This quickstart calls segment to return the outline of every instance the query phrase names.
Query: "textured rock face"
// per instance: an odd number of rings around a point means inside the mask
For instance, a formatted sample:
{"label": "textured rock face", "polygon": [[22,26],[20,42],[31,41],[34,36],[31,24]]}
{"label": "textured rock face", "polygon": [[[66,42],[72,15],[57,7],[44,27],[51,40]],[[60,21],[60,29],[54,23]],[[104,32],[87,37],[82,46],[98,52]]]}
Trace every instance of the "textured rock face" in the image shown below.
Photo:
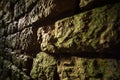
{"label": "textured rock face", "polygon": [[120,80],[120,61],[119,57],[120,37],[120,2],[117,0],[108,0],[110,1],[102,0],[18,0],[20,1],[14,0],[1,0],[0,3],[0,80]]}
{"label": "textured rock face", "polygon": [[[49,46],[49,42],[58,49],[56,51],[60,50],[59,52],[65,53],[63,52],[72,53],[87,52],[103,52],[108,48],[112,47],[114,45],[118,44],[120,41],[120,39],[118,37],[120,36],[119,31],[120,33],[120,18],[119,20],[120,14],[120,9],[118,4],[114,4],[113,6],[109,5],[102,7],[87,11],[71,17],[66,18],[62,20],[56,22],[55,24],[54,35],[53,34],[51,30],[51,35],[50,34],[49,32],[42,35],[45,36],[46,34],[46,37],[40,37],[44,40],[46,39],[49,41],[44,41],[40,44],[44,44],[47,43],[47,46],[45,47],[43,48],[47,48],[48,45]],[[52,40],[48,39],[50,38],[52,39],[54,37],[54,39],[57,39],[56,42],[51,42]],[[51,48],[49,47],[48,48],[47,50]],[[52,34],[53,36],[52,38],[51,36]]]}
{"label": "textured rock face", "polygon": [[31,75],[33,79],[42,80],[53,80],[57,79],[57,62],[55,58],[54,60],[54,57],[50,55],[43,52],[42,52],[38,54],[37,55],[33,62],[33,64],[34,62],[33,67],[31,71]]}
{"label": "textured rock face", "polygon": [[[70,57],[68,58],[64,58],[60,60],[60,63],[58,67],[58,72],[60,76],[61,80],[87,80],[85,79],[90,80],[119,80],[119,76],[120,76],[119,74],[115,74],[118,73],[120,72],[120,70],[118,70],[118,69],[120,65],[119,64],[119,60],[117,63],[116,60],[110,59],[98,59],[100,58],[93,59],[89,59],[74,57]],[[112,76],[113,75],[115,76]]]}
{"label": "textured rock face", "polygon": [[[47,1],[42,0],[34,1],[34,2],[31,0],[27,2],[26,3],[27,8],[29,4],[30,5],[32,6],[33,4],[31,3],[37,4],[35,5],[34,5],[33,9],[27,14],[20,19],[18,25],[19,23],[18,27],[21,29],[22,27],[22,29],[26,27],[26,26],[33,25],[34,25],[34,24],[39,27],[41,27],[39,25],[40,25],[39,22],[42,26],[42,22],[43,24],[45,20],[46,23],[48,23],[54,20],[54,18],[57,19],[57,17],[62,17],[61,13],[62,14],[65,14],[62,16],[67,15],[69,15],[73,14],[76,9],[75,8],[77,4],[75,0],[70,0],[70,1],[68,0],[64,1],[64,4],[62,0],[61,1],[51,0],[45,0]],[[51,19],[51,21],[48,20]],[[37,23],[38,24],[38,25],[36,25]],[[21,9],[23,8],[19,8]],[[21,11],[23,10],[19,10]],[[67,7],[64,7],[65,6]],[[67,11],[67,14],[66,13]]]}

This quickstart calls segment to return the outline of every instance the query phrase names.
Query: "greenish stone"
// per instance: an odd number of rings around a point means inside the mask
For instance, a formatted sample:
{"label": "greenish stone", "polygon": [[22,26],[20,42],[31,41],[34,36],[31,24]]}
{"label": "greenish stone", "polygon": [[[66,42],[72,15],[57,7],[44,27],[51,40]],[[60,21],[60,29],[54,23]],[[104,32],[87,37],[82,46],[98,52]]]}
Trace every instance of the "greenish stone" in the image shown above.
{"label": "greenish stone", "polygon": [[[68,58],[60,60],[60,64],[58,64],[58,67],[57,67],[59,71],[58,74],[59,72],[59,76],[61,80],[86,80],[86,79],[89,80],[119,80],[120,76],[120,74],[117,74],[120,72],[119,67],[120,69],[120,60],[110,59],[106,59],[94,58],[90,59],[77,57],[69,57],[72,59],[68,59]],[[68,65],[70,64],[65,62],[72,62],[70,61],[74,61],[73,64],[75,65]]]}
{"label": "greenish stone", "polygon": [[[120,54],[116,51],[111,52],[112,54],[106,54],[111,58],[106,58],[106,56],[101,56],[112,48],[116,47],[120,42],[120,3],[117,3],[117,0],[113,1],[114,3],[111,2],[112,0],[107,1],[105,0],[0,0],[0,80],[120,80],[120,59],[114,59],[115,54]],[[102,53],[95,58],[92,58],[98,53]],[[79,10],[82,10],[82,12],[78,14],[74,14],[80,12]],[[84,58],[80,57],[81,53]],[[71,17],[64,18],[69,15]],[[109,1],[111,4],[108,4]],[[88,54],[88,56],[85,55]]]}
{"label": "greenish stone", "polygon": [[54,80],[55,79],[55,75],[58,75],[56,74],[57,72],[57,63],[53,56],[50,55],[46,53],[42,52],[41,52],[38,54],[37,55],[33,62],[33,66],[30,74],[33,79],[44,80]]}
{"label": "greenish stone", "polygon": [[55,44],[55,46],[58,50],[55,51],[58,52],[56,51],[62,52],[72,53],[85,52],[103,52],[108,49],[109,49],[120,42],[120,39],[118,38],[120,30],[119,24],[120,20],[118,17],[120,17],[120,9],[119,7],[120,3],[117,3],[113,5],[106,5],[102,7],[97,8],[81,13],[77,15],[60,20],[55,23],[55,37],[57,40]]}

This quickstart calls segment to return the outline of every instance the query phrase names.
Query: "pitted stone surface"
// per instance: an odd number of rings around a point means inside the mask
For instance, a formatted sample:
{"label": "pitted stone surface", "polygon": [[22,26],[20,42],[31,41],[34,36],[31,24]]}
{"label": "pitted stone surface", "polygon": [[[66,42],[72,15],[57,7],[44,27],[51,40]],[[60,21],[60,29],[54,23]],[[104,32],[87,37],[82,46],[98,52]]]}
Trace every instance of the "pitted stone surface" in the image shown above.
{"label": "pitted stone surface", "polygon": [[120,80],[120,60],[119,55],[120,41],[120,1],[118,0],[61,0],[0,0],[0,80]]}

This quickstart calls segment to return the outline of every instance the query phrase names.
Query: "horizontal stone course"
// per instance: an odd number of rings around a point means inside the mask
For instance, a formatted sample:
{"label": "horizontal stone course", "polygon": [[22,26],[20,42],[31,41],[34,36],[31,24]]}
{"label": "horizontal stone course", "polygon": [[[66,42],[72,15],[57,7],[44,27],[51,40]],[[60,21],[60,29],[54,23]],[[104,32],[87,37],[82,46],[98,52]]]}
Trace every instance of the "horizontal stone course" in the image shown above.
{"label": "horizontal stone course", "polygon": [[[99,52],[97,53],[103,52],[112,47],[120,42],[120,40],[118,36],[120,36],[119,31],[120,33],[120,23],[119,25],[120,20],[118,18],[120,14],[119,9],[119,3],[117,4],[115,4],[110,7],[112,5],[107,5],[99,8],[95,8],[95,9],[84,12],[77,15],[60,20],[56,22],[54,27],[55,27],[53,31],[49,30],[48,32],[44,33],[44,29],[43,32],[42,36],[45,36],[46,33],[46,37],[42,37],[40,39],[42,38],[42,40],[46,40],[47,41],[42,41],[42,43],[40,43],[45,45],[47,42],[47,46],[44,46],[43,52],[44,51],[49,52],[51,51],[61,53],[65,53],[63,52],[69,53],[73,53],[71,54],[82,52],[92,52],[90,53]],[[48,47],[49,45],[53,47],[52,48]],[[40,33],[41,30],[37,32],[40,34]],[[54,39],[54,43],[53,41]]]}

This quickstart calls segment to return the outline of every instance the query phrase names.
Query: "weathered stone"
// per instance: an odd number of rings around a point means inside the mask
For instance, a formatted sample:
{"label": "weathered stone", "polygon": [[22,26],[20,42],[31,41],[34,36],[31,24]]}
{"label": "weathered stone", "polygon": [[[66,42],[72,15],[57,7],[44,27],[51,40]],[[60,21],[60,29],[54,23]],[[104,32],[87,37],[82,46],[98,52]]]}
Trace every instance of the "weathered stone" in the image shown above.
{"label": "weathered stone", "polygon": [[12,63],[11,62],[7,60],[3,60],[3,67],[2,65],[3,69],[3,70],[0,77],[1,80],[7,80],[10,76],[9,77],[10,71],[10,70]]}
{"label": "weathered stone", "polygon": [[3,20],[0,20],[0,28],[5,28],[5,25]]}
{"label": "weathered stone", "polygon": [[[4,22],[2,20],[0,20],[0,40],[4,36],[4,31],[6,30],[4,29]],[[0,43],[0,44],[2,44]],[[3,40],[2,40],[3,41]],[[0,41],[1,42],[1,41]]]}
{"label": "weathered stone", "polygon": [[[3,67],[2,65],[3,69],[1,73],[0,79],[3,80],[30,80],[30,77],[23,72],[14,65],[13,66],[11,62],[7,60],[3,60],[2,64],[3,62]],[[10,76],[10,74],[11,74],[11,75]]]}
{"label": "weathered stone", "polygon": [[[74,13],[76,9],[76,5],[77,5],[75,0],[67,0],[63,2],[64,1],[49,0],[43,1],[45,0],[39,0],[36,5],[31,11],[32,12],[28,13],[28,15],[22,18],[25,22],[22,24],[21,21],[19,21],[20,23],[19,24],[26,26],[36,23],[40,21],[42,22],[47,21],[45,22],[50,22],[50,21],[46,19],[50,18],[52,20],[56,20],[56,17],[57,17],[61,16],[59,17],[64,16],[67,14],[69,15]],[[21,26],[19,27],[24,27],[22,26]],[[55,19],[53,19],[54,17]]]}
{"label": "weathered stone", "polygon": [[[19,49],[21,49],[23,51],[27,51],[31,52],[33,51],[37,51],[40,49],[36,48],[39,46],[36,46],[40,44],[37,44],[36,40],[37,42],[36,36],[34,31],[36,31],[31,27],[27,28],[25,28],[22,32],[18,32],[14,34],[8,35],[6,38],[5,45],[10,48]],[[9,28],[11,29],[13,28]],[[13,30],[9,30],[11,31]]]}
{"label": "weathered stone", "polygon": [[18,25],[18,29],[19,31],[24,29],[28,23],[28,16],[27,15],[25,16],[20,19],[19,20]]}
{"label": "weathered stone", "polygon": [[120,65],[119,53],[120,41],[120,5],[119,0],[0,0],[0,80],[119,80],[120,78],[120,69],[119,71]]}
{"label": "weathered stone", "polygon": [[0,20],[2,18],[4,14],[3,15],[3,10],[0,10]]}
{"label": "weathered stone", "polygon": [[11,48],[4,48],[3,50],[4,54],[2,56],[7,60],[13,62],[11,61],[12,59],[13,54],[15,54]]}
{"label": "weathered stone", "polygon": [[[13,18],[13,11],[14,7],[12,6],[14,6],[11,1],[5,0],[3,3],[5,4],[3,6],[5,7],[3,8],[4,12],[3,19],[5,22],[7,24],[11,22]],[[4,2],[5,2],[6,3],[4,3]]]}
{"label": "weathered stone", "polygon": [[30,80],[30,77],[23,72],[14,65],[12,65],[11,68],[11,80]]}
{"label": "weathered stone", "polygon": [[119,31],[120,33],[120,18],[119,20],[120,14],[120,9],[119,7],[120,3],[112,5],[107,5],[103,7],[98,8],[85,12],[79,14],[72,17],[66,18],[62,20],[56,22],[55,25],[55,37],[53,38],[57,39],[55,43],[54,44],[57,49],[56,51],[60,50],[59,52],[65,53],[65,52],[69,53],[73,53],[86,52],[102,52],[112,47],[120,42],[120,38],[117,36],[120,36]]}
{"label": "weathered stone", "polygon": [[17,27],[18,23],[19,22],[15,21],[14,22],[9,24],[6,28],[7,28],[7,34],[11,34],[17,32],[18,30],[18,25]]}
{"label": "weathered stone", "polygon": [[0,40],[0,49],[3,49],[5,45],[4,46],[5,38],[6,37],[1,37]]}
{"label": "weathered stone", "polygon": [[7,6],[5,5],[9,6],[10,5],[6,5],[10,2],[7,0],[1,0],[0,3],[0,10],[2,10]]}
{"label": "weathered stone", "polygon": [[80,7],[84,7],[93,2],[94,1],[96,0],[80,0]]}
{"label": "weathered stone", "polygon": [[36,5],[39,0],[25,0],[25,7],[26,5],[25,11],[27,12],[31,11],[32,8]]}
{"label": "weathered stone", "polygon": [[6,15],[4,15],[3,19],[7,25],[8,24],[12,21],[12,15],[9,11],[7,14],[6,12]]}
{"label": "weathered stone", "polygon": [[119,60],[111,59],[102,59],[98,58],[94,59],[90,59],[75,57],[68,57],[64,58],[64,57],[60,59],[60,64],[58,66],[58,71],[60,78],[60,80],[84,80],[88,79],[89,80],[119,80],[120,76],[120,75],[115,73],[119,73],[120,71],[120,70],[118,70],[120,66],[120,63],[119,65],[120,61]]}
{"label": "weathered stone", "polygon": [[[38,3],[33,9],[29,15],[30,19],[29,23],[30,22],[32,22],[32,23],[40,19],[42,19],[46,18],[50,16],[55,17],[56,13],[58,16],[58,14],[63,13],[70,10],[73,11],[74,11],[76,3],[74,0],[69,1],[69,0],[64,1],[64,4],[63,1],[48,0],[47,1],[41,0],[38,2]],[[66,7],[64,6],[66,3]],[[60,9],[62,10],[59,10]],[[55,14],[52,14],[53,13]]]}
{"label": "weathered stone", "polygon": [[5,48],[4,51],[6,53],[8,53],[12,52],[12,49],[10,48]]}
{"label": "weathered stone", "polygon": [[33,79],[42,80],[55,80],[55,78],[57,74],[56,75],[57,71],[57,63],[54,57],[50,55],[43,52],[41,52],[38,54],[37,55],[33,62],[33,68],[32,66],[31,74],[30,74]]}
{"label": "weathered stone", "polygon": [[1,56],[4,56],[4,58],[12,62],[14,55],[21,54],[21,50],[14,50],[10,48],[5,48],[4,50],[4,54]]}
{"label": "weathered stone", "polygon": [[4,28],[0,28],[0,37],[4,36]]}
{"label": "weathered stone", "polygon": [[[46,28],[45,30],[44,27],[40,27],[37,32],[37,39],[40,45],[41,50],[44,51],[49,51],[49,53],[54,53],[55,51],[54,47],[52,43],[51,41],[53,40],[50,40],[53,36],[54,32],[52,31],[52,27],[54,26],[50,25],[52,26],[45,26]],[[50,41],[51,43],[49,43]],[[49,32],[46,32],[47,31]],[[53,41],[53,42],[54,42],[55,41]]]}
{"label": "weathered stone", "polygon": [[33,36],[33,32],[32,27],[28,28],[27,28],[22,31],[20,35],[20,48],[23,50],[28,50],[30,49],[28,48],[33,46],[29,46],[33,44],[32,41],[34,34]]}
{"label": "weathered stone", "polygon": [[12,61],[14,65],[24,72],[29,75],[30,73],[30,72],[32,65],[33,60],[32,59],[30,56],[24,55],[15,54],[13,55],[12,56]]}
{"label": "weathered stone", "polygon": [[12,34],[7,36],[5,41],[5,45],[10,48],[15,48],[13,49],[19,48],[20,42],[19,41],[20,37],[19,36],[19,31],[18,33]]}
{"label": "weathered stone", "polygon": [[21,33],[19,38],[20,40],[20,44],[19,45],[21,50],[31,52],[32,53],[34,51],[38,51],[39,49],[38,50],[38,45],[36,37],[36,33],[35,35],[36,32],[34,28],[32,27],[28,27],[30,28],[25,28]]}
{"label": "weathered stone", "polygon": [[25,13],[25,0],[20,0],[15,4],[14,11],[14,18],[17,19],[22,15]]}

